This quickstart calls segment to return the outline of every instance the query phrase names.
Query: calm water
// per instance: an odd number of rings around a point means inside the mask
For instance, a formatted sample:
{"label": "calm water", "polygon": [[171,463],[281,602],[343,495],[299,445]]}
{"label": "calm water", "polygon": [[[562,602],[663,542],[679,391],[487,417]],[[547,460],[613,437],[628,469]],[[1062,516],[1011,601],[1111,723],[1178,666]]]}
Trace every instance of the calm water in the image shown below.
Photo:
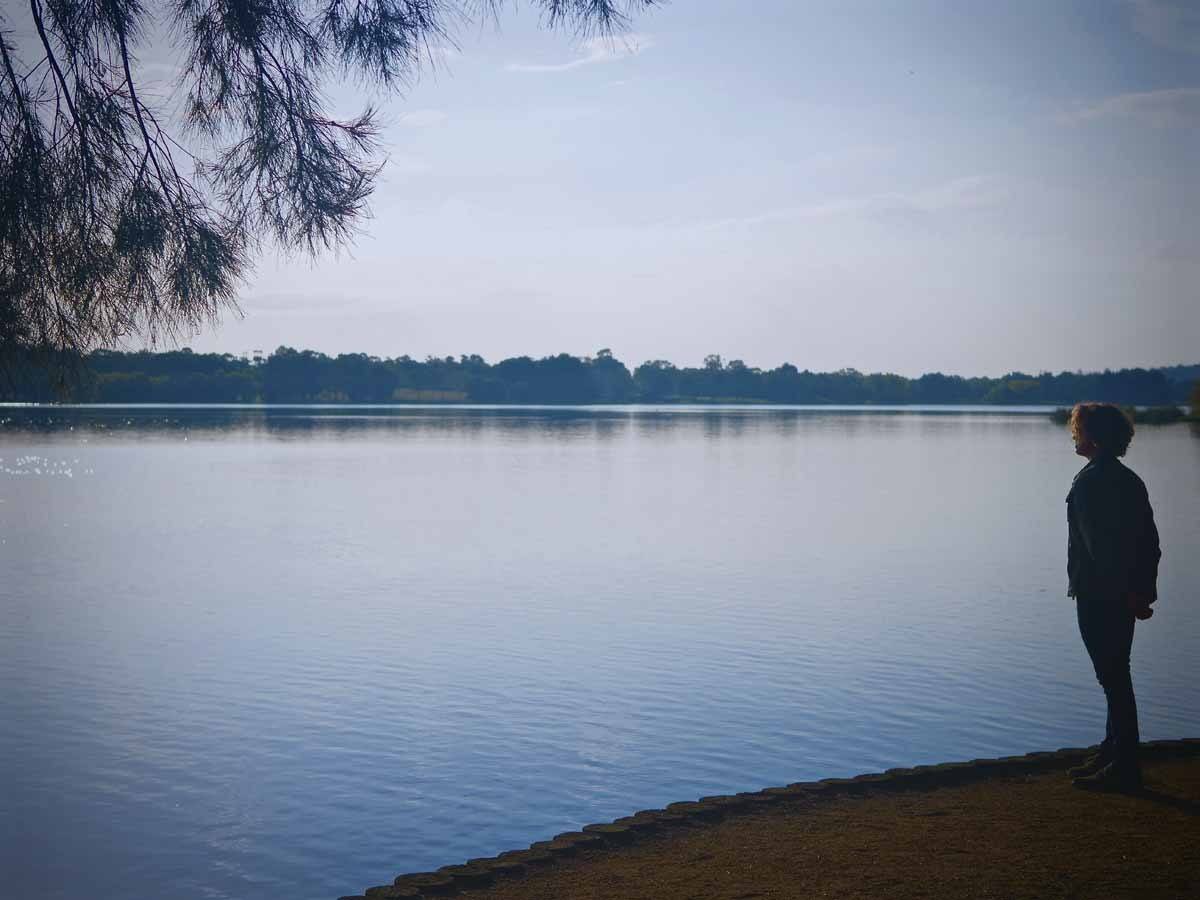
{"label": "calm water", "polygon": [[[1064,431],[1041,414],[787,409],[48,409],[0,408],[0,862],[9,896],[127,898],[166,892],[175,899],[285,897],[326,900],[408,872],[495,853],[584,824],[681,799],[882,768],[1093,743],[1103,728],[1102,704],[1064,595],[1065,492],[1079,464]],[[1137,631],[1134,672],[1146,739],[1199,735],[1200,437],[1186,425],[1141,429],[1126,461],[1146,479],[1165,543],[1157,616]]]}

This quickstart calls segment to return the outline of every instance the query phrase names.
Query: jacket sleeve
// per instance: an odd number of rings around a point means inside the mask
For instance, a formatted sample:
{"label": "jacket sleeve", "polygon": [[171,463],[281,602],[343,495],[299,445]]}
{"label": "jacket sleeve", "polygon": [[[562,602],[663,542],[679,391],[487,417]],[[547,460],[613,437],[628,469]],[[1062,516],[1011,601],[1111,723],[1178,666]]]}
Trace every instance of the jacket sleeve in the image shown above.
{"label": "jacket sleeve", "polygon": [[1132,574],[1130,588],[1153,600],[1157,595],[1156,584],[1158,567],[1161,554],[1159,536],[1154,519],[1153,512],[1145,486],[1140,481],[1137,485],[1136,503],[1138,516],[1137,553]]}
{"label": "jacket sleeve", "polygon": [[1079,533],[1090,561],[1097,588],[1107,594],[1122,595],[1131,588],[1138,555],[1138,529],[1136,525],[1142,510],[1130,508],[1124,492],[1096,479],[1087,479],[1076,486],[1073,498]]}

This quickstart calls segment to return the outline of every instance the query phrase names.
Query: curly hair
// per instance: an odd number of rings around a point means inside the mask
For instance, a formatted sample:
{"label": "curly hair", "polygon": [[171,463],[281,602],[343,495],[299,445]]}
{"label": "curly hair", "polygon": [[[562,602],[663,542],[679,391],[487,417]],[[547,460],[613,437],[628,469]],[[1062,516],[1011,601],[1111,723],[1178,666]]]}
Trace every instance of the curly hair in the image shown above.
{"label": "curly hair", "polygon": [[1135,431],[1131,417],[1123,410],[1114,404],[1094,402],[1083,402],[1075,405],[1071,412],[1068,423],[1072,435],[1077,443],[1088,439],[1103,452],[1112,454],[1119,457],[1124,456]]}

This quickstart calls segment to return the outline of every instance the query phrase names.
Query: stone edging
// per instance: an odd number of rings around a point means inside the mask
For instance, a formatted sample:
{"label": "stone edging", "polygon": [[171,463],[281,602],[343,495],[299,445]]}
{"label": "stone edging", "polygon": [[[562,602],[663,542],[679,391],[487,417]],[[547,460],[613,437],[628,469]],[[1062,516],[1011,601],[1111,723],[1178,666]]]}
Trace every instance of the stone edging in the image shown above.
{"label": "stone edging", "polygon": [[[1078,763],[1092,748],[1063,748],[1056,751],[1034,752],[1026,755],[890,769],[882,773],[864,774],[848,778],[830,778],[726,796],[714,796],[670,804],[663,809],[646,810],[606,823],[593,824],[531,844],[528,849],[507,851],[494,857],[472,859],[461,865],[446,866],[436,871],[398,875],[393,884],[368,888],[363,895],[343,896],[342,900],[425,900],[488,886],[497,880],[516,877],[577,854],[580,850],[618,847],[634,842],[644,835],[710,822],[786,800],[816,799],[844,795],[862,795],[883,790],[929,789],[972,782],[996,775],[1021,775],[1060,769]],[[1200,755],[1200,738],[1142,743],[1141,756],[1146,760]]]}

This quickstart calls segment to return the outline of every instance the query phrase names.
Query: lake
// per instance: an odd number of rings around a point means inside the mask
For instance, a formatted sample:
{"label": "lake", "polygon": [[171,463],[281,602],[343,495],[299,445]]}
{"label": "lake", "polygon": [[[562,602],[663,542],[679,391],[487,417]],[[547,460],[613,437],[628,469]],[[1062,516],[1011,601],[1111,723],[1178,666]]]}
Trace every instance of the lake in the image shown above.
{"label": "lake", "polygon": [[[0,407],[0,855],[6,896],[142,897],[330,900],[408,872],[498,853],[589,823],[684,799],[887,768],[1090,744],[1102,737],[1104,709],[1065,594],[1065,491],[1080,465],[1065,429],[1039,410],[726,407],[514,408],[426,407],[360,408]],[[1188,425],[1140,428],[1125,461],[1146,480],[1164,543],[1157,615],[1138,626],[1133,665],[1144,740],[1199,735],[1200,435]]]}

